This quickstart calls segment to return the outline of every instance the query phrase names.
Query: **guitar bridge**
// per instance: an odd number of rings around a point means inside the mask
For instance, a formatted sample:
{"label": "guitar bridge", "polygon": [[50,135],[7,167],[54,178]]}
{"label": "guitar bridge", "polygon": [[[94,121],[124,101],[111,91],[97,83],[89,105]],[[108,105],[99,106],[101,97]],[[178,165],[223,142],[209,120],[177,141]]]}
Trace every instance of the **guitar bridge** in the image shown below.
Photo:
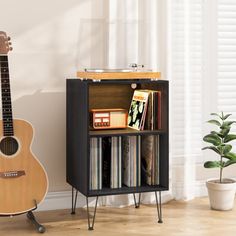
{"label": "guitar bridge", "polygon": [[20,170],[18,171],[14,171],[0,172],[0,178],[15,178],[25,175],[25,171],[24,170]]}

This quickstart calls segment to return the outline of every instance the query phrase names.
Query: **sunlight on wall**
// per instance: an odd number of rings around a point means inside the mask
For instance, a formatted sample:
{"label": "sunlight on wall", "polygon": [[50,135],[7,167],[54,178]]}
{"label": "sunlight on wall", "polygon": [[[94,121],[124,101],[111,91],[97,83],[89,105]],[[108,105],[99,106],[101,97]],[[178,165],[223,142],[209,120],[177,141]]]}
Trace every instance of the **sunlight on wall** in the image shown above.
{"label": "sunlight on wall", "polygon": [[[65,146],[66,140],[65,135],[66,131],[65,122],[65,79],[69,77],[75,77],[77,68],[76,61],[79,23],[82,19],[91,17],[91,8],[102,2],[100,1],[67,0],[63,2],[51,1],[35,1],[25,0],[13,5],[16,5],[12,11],[12,1],[5,2],[5,12],[0,15],[0,21],[3,28],[12,39],[13,51],[9,53],[9,61],[14,118],[19,118],[28,120],[33,124],[35,131],[35,139],[32,148],[33,152],[44,165],[48,173],[50,185],[49,191],[61,191],[71,188],[66,184],[65,175],[65,158],[66,160]],[[7,15],[12,15],[11,21],[6,20]],[[86,51],[83,56],[86,57]]]}

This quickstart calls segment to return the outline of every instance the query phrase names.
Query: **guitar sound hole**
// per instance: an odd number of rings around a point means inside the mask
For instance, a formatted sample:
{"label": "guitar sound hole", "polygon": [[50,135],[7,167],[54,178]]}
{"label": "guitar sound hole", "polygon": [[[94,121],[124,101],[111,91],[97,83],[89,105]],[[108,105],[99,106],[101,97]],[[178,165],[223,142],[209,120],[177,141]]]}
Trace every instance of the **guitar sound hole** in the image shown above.
{"label": "guitar sound hole", "polygon": [[6,137],[2,139],[0,143],[0,151],[5,155],[9,156],[15,154],[17,151],[19,146],[17,140],[15,138],[11,137]]}

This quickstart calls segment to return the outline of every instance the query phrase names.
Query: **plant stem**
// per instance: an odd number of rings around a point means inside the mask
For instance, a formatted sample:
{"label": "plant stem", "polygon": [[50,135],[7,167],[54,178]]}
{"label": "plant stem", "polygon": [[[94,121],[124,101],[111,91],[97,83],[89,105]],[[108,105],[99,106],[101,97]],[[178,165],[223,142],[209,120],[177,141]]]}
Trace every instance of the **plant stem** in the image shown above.
{"label": "plant stem", "polygon": [[222,183],[222,173],[223,169],[224,168],[220,167],[220,183]]}
{"label": "plant stem", "polygon": [[223,164],[223,157],[221,155],[220,163],[221,161],[220,174],[220,183],[222,183],[222,178]]}

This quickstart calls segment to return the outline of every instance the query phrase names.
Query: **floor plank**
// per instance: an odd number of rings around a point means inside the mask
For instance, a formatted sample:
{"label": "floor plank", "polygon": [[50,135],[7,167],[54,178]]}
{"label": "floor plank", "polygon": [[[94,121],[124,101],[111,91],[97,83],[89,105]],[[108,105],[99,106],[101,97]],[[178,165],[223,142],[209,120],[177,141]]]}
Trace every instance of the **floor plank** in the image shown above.
{"label": "floor plank", "polygon": [[[77,209],[76,215],[71,215],[69,210],[62,210],[42,212],[36,212],[35,214],[40,222],[46,226],[47,232],[43,235],[52,236],[70,236],[74,235],[91,236],[101,236],[103,235],[116,236],[120,235],[125,236],[157,235],[170,236],[209,236],[213,235],[236,236],[236,209],[225,212],[210,210],[207,198],[198,198],[188,202],[173,201],[163,205],[163,216],[164,224],[157,224],[157,213],[155,205],[143,205],[138,209],[131,207],[120,208],[98,207],[94,231],[87,231],[87,216],[86,209]],[[0,236],[16,236],[39,235],[35,232],[34,228],[29,222],[24,215],[11,218],[0,218]]]}

